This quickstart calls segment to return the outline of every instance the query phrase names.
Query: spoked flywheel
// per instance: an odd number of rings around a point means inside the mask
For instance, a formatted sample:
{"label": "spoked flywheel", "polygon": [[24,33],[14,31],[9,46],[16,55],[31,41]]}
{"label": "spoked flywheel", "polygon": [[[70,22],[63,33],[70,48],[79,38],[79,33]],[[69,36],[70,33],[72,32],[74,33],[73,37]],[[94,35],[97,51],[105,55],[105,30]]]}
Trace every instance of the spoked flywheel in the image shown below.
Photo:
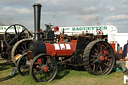
{"label": "spoked flywheel", "polygon": [[57,64],[55,60],[52,56],[45,54],[40,54],[36,56],[33,60],[30,67],[31,76],[33,77],[35,81],[40,82],[48,82],[52,80],[54,80],[52,79],[56,76],[57,72]]}
{"label": "spoked flywheel", "polygon": [[85,66],[84,66],[87,71],[92,74],[99,75],[106,75],[110,73],[113,68],[113,67],[115,63],[115,58],[113,49],[110,44],[104,41],[92,41],[92,42],[88,44],[84,51],[83,55],[83,59],[84,63]]}
{"label": "spoked flywheel", "polygon": [[30,59],[27,55],[29,54],[25,53],[18,59],[17,66],[18,72],[23,76],[24,76],[29,74],[30,60]]}
{"label": "spoked flywheel", "polygon": [[10,26],[5,30],[4,39],[5,43],[9,46],[11,47],[12,46],[18,41],[22,39],[29,38],[33,37],[32,36],[32,35],[28,30],[27,28],[22,25],[18,24],[15,24]]}

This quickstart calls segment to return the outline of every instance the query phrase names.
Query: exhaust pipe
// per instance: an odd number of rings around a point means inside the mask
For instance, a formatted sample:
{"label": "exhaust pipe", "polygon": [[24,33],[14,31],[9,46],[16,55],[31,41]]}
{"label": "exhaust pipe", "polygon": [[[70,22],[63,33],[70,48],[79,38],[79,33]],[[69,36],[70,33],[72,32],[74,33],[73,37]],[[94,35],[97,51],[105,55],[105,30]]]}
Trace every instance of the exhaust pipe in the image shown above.
{"label": "exhaust pipe", "polygon": [[41,14],[40,16],[41,12],[41,9],[42,5],[38,3],[36,3],[33,5],[34,9],[34,40],[30,43],[29,47],[29,51],[27,53],[30,58],[32,58],[41,53],[46,53],[46,48],[45,44],[40,38],[40,20]]}
{"label": "exhaust pipe", "polygon": [[38,3],[34,3],[33,8],[34,6],[34,40],[36,41],[40,41],[40,23],[41,9],[42,5]]}

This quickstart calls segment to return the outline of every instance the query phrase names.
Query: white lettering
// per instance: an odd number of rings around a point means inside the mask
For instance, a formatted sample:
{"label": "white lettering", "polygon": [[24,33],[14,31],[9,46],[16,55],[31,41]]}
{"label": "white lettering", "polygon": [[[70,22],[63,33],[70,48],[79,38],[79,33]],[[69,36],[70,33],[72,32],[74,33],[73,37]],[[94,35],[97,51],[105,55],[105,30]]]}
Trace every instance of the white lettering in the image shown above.
{"label": "white lettering", "polygon": [[60,50],[59,44],[54,44],[55,50]]}
{"label": "white lettering", "polygon": [[67,50],[70,50],[71,49],[70,44],[65,44]]}
{"label": "white lettering", "polygon": [[65,48],[64,44],[60,44],[60,46],[61,50],[65,50]]}

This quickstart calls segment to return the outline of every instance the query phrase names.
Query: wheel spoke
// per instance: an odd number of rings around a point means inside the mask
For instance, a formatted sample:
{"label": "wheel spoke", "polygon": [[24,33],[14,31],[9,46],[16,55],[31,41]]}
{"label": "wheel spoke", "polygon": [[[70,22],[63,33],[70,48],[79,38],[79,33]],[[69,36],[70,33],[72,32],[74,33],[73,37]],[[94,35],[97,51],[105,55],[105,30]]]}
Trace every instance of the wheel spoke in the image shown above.
{"label": "wheel spoke", "polygon": [[34,71],[34,75],[40,74],[40,71],[36,71],[38,70]]}
{"label": "wheel spoke", "polygon": [[23,29],[21,33],[18,35],[20,35],[27,29]]}
{"label": "wheel spoke", "polygon": [[112,56],[110,55],[108,55],[104,57],[112,58]]}
{"label": "wheel spoke", "polygon": [[94,71],[98,71],[99,65],[99,63],[96,67],[96,70]]}
{"label": "wheel spoke", "polygon": [[102,50],[102,43],[100,46],[100,53],[104,52]]}
{"label": "wheel spoke", "polygon": [[94,61],[93,57],[91,60],[90,58],[90,61]]}
{"label": "wheel spoke", "polygon": [[14,25],[14,29],[17,36],[18,35],[16,27],[16,25]]}
{"label": "wheel spoke", "polygon": [[97,59],[91,63],[91,65],[95,64],[97,61]]}
{"label": "wheel spoke", "polygon": [[97,48],[100,54],[100,45],[98,43]]}
{"label": "wheel spoke", "polygon": [[98,62],[96,69],[96,71],[100,71],[100,64]]}
{"label": "wheel spoke", "polygon": [[[22,42],[24,43],[19,44],[17,48],[16,46],[15,54],[22,54],[26,52],[27,52],[27,44],[23,44],[27,42]],[[26,59],[27,59],[27,58],[26,57]]]}
{"label": "wheel spoke", "polygon": [[98,56],[99,54],[99,53],[97,49],[95,47],[94,49],[97,54]]}
{"label": "wheel spoke", "polygon": [[97,58],[97,55],[91,55],[93,58]]}
{"label": "wheel spoke", "polygon": [[40,59],[43,61],[41,63],[45,65],[46,63],[46,57]]}
{"label": "wheel spoke", "polygon": [[28,73],[28,69],[26,69],[24,68],[22,72],[23,74]]}
{"label": "wheel spoke", "polygon": [[39,73],[40,74],[39,79],[41,79],[42,72],[40,70]]}
{"label": "wheel spoke", "polygon": [[21,54],[25,53],[21,50],[19,49],[18,48],[18,52],[21,52]]}
{"label": "wheel spoke", "polygon": [[93,68],[93,72],[95,72],[96,65],[94,63]]}
{"label": "wheel spoke", "polygon": [[100,68],[101,74],[103,71],[101,65]]}
{"label": "wheel spoke", "polygon": [[21,47],[25,53],[27,51],[22,45]]}
{"label": "wheel spoke", "polygon": [[[7,32],[4,34],[11,36],[13,35]],[[7,38],[7,37],[6,36],[6,38]]]}
{"label": "wheel spoke", "polygon": [[106,50],[103,56],[105,56],[108,52],[110,50]]}
{"label": "wheel spoke", "polygon": [[47,76],[45,71],[45,80],[47,80]]}
{"label": "wheel spoke", "polygon": [[37,62],[41,67],[41,65],[37,60]]}
{"label": "wheel spoke", "polygon": [[108,47],[107,45],[103,50],[103,53]]}
{"label": "wheel spoke", "polygon": [[47,71],[47,75],[50,76],[49,71]]}
{"label": "wheel spoke", "polygon": [[26,61],[29,61],[27,56],[26,58],[25,56]]}
{"label": "wheel spoke", "polygon": [[50,67],[49,70],[51,71],[55,69],[55,67],[53,66],[48,66]]}
{"label": "wheel spoke", "polygon": [[109,68],[111,67],[107,64],[105,62],[104,65],[108,67]]}
{"label": "wheel spoke", "polygon": [[37,79],[41,80],[41,74],[39,74],[39,78]]}
{"label": "wheel spoke", "polygon": [[27,46],[27,42],[25,42],[23,43],[26,50],[28,49]]}
{"label": "wheel spoke", "polygon": [[47,58],[46,65],[47,65],[52,62],[50,58],[48,56]]}
{"label": "wheel spoke", "polygon": [[15,36],[10,42],[9,40],[9,44],[12,44],[12,42],[15,42],[13,41],[17,39],[17,36]]}

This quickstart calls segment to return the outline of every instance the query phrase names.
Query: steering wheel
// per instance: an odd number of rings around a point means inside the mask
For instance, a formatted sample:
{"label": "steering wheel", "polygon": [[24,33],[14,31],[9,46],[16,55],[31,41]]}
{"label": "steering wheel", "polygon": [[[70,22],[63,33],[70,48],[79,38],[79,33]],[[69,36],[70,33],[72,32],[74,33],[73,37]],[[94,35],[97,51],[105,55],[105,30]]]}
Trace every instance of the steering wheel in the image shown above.
{"label": "steering wheel", "polygon": [[32,35],[28,30],[27,28],[22,25],[18,24],[16,24],[9,26],[5,31],[4,40],[6,44],[10,47],[12,46],[18,41],[22,39],[28,38],[32,37]]}

